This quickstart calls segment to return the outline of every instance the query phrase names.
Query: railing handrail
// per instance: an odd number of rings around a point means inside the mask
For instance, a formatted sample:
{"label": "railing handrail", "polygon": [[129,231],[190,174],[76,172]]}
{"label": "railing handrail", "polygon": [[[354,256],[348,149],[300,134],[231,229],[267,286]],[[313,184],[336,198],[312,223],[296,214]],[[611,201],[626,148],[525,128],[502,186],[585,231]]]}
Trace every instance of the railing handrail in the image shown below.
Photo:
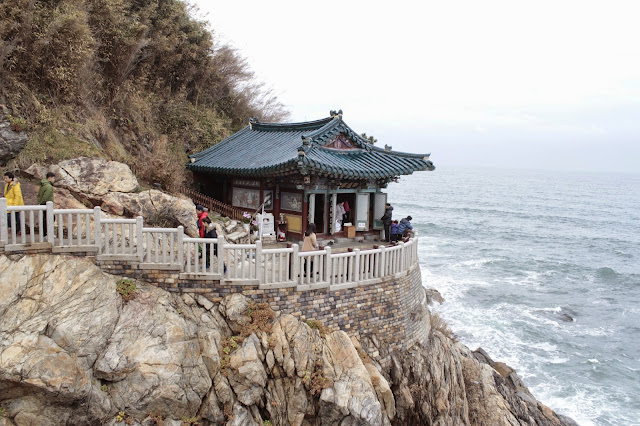
{"label": "railing handrail", "polygon": [[46,210],[46,206],[44,205],[23,205],[19,206],[7,206],[8,211],[9,210],[18,211],[31,211]]}
{"label": "railing handrail", "polygon": [[[103,219],[99,206],[93,209],[54,209],[53,204],[30,206],[7,206],[6,198],[0,198],[0,245],[12,246],[11,250],[18,250],[33,244],[46,242],[59,247],[61,252],[91,249],[108,258],[124,256],[125,261],[139,261],[148,268],[156,264],[168,265],[183,272],[218,278],[222,281],[230,279],[239,284],[252,283],[275,285],[302,285],[301,289],[325,285],[358,285],[359,280],[370,281],[410,270],[418,262],[416,233],[405,243],[368,249],[355,249],[349,252],[333,253],[330,246],[320,250],[302,252],[299,244],[284,248],[264,249],[260,240],[253,244],[228,244],[223,236],[215,238],[193,238],[187,237],[182,226],[175,228],[163,228],[145,227],[141,215],[134,219]],[[8,215],[22,223],[8,232]],[[306,259],[310,259],[315,263],[312,270]],[[231,272],[226,276],[227,266]],[[218,262],[216,267],[210,262]]]}
{"label": "railing handrail", "polygon": [[[95,210],[91,209],[55,209],[54,207],[53,212],[55,214],[93,214]],[[45,207],[46,209],[46,206],[38,206],[41,207]]]}
{"label": "railing handrail", "polygon": [[177,233],[179,229],[175,228],[163,228],[147,227],[143,227],[142,230],[144,232],[148,232],[167,233]]}
{"label": "railing handrail", "polygon": [[198,238],[188,237],[183,237],[183,242],[188,243],[186,242],[192,243],[196,243],[200,242],[207,243],[211,243],[209,242],[215,243],[219,241],[220,237],[216,238],[208,238],[206,237],[202,238],[196,237]]}
{"label": "railing handrail", "polygon": [[136,219],[100,219],[101,223],[116,224],[134,224],[136,223]]}
{"label": "railing handrail", "polygon": [[290,248],[277,248],[267,249],[263,249],[263,253],[274,254],[276,254],[283,253],[281,254],[290,253],[294,252],[292,247]]}
{"label": "railing handrail", "polygon": [[193,200],[197,202],[193,204],[200,204],[206,207],[211,211],[215,211],[222,215],[230,218],[234,220],[242,220],[243,214],[246,210],[223,203],[206,195],[189,188],[181,186],[179,189],[180,193],[189,197]]}
{"label": "railing handrail", "polygon": [[299,257],[303,256],[320,255],[325,254],[327,253],[326,249],[322,249],[324,250],[305,251],[300,251],[298,254]]}

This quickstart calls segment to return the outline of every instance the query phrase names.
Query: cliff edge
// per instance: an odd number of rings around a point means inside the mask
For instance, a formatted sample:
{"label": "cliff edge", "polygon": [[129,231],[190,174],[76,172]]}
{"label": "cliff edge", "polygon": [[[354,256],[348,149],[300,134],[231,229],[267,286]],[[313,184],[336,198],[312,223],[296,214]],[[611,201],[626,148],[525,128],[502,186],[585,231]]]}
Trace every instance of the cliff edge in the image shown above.
{"label": "cliff edge", "polygon": [[[513,370],[503,364],[494,362],[481,350],[474,352],[442,333],[437,325],[430,326],[427,342],[396,352],[384,366],[365,354],[358,340],[342,331],[326,332],[321,324],[273,311],[268,304],[255,304],[240,294],[219,298],[171,293],[153,286],[106,274],[89,259],[67,256],[39,255],[12,255],[0,257],[0,426],[9,425],[180,424],[284,425],[575,425],[572,420],[559,415],[535,399]],[[432,316],[425,305],[424,315]]]}

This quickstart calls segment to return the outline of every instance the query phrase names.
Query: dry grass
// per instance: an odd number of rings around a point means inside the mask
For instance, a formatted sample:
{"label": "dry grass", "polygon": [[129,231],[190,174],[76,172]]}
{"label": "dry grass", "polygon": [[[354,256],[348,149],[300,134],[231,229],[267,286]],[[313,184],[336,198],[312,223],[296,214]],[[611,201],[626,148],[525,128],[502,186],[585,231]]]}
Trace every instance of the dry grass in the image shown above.
{"label": "dry grass", "polygon": [[458,339],[454,332],[451,330],[445,320],[437,313],[431,313],[430,316],[431,331],[438,331],[450,339],[454,342],[458,342]]}
{"label": "dry grass", "polygon": [[266,121],[276,121],[288,116],[282,105],[269,90],[255,80],[247,62],[232,48],[215,41],[205,22],[191,16],[188,4],[178,1],[164,2],[161,8],[155,2],[124,2],[120,0],[34,2],[30,0],[3,0],[0,5],[0,98],[10,111],[13,127],[27,131],[31,141],[13,164],[25,168],[36,162],[47,164],[81,156],[99,156],[129,164],[142,182],[161,183],[166,190],[188,178],[184,168],[188,154],[197,152],[213,145],[246,125],[248,117],[260,117]]}
{"label": "dry grass", "polygon": [[319,321],[312,319],[308,319],[310,320],[306,320],[306,324],[312,329],[316,329],[318,330],[321,337],[325,337],[330,331],[330,329]]}
{"label": "dry grass", "polygon": [[315,395],[321,393],[323,389],[327,388],[333,385],[332,381],[324,377],[322,363],[319,359],[315,365],[315,371],[311,374],[309,387],[311,395]]}
{"label": "dry grass", "polygon": [[248,312],[251,319],[251,323],[244,326],[239,334],[243,337],[247,337],[254,333],[256,334],[260,331],[266,332],[267,334],[271,333],[273,320],[275,316],[275,313],[268,303],[251,303]]}

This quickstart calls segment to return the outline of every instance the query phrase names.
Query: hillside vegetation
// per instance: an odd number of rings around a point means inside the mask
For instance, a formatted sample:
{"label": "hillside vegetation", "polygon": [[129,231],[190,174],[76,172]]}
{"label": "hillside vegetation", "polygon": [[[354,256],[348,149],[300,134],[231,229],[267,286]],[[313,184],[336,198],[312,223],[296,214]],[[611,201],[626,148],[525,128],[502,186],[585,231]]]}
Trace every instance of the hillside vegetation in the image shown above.
{"label": "hillside vegetation", "polygon": [[186,177],[184,167],[188,154],[199,151],[216,143],[246,124],[248,117],[256,116],[265,121],[275,121],[286,117],[286,112],[276,98],[256,80],[244,61],[231,46],[216,43],[206,23],[194,18],[194,10],[184,2],[176,0],[3,0],[0,4],[0,102],[8,107],[14,120],[23,120],[31,140],[14,161],[13,167],[23,168],[34,162],[51,162],[83,155],[99,156],[128,163],[141,180],[161,183],[168,187],[181,183]]}

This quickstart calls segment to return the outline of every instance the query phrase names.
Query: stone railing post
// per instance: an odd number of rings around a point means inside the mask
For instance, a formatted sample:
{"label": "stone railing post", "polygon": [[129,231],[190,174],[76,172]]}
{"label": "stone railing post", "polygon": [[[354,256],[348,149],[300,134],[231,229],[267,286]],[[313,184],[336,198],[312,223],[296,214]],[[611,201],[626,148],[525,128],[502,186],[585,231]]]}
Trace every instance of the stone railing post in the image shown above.
{"label": "stone railing post", "polygon": [[[46,204],[45,217],[46,215],[46,228],[47,242],[53,246],[55,237],[54,232],[54,216],[53,212],[54,206],[52,201],[47,201]],[[89,238],[89,235],[86,237]]]}
{"label": "stone railing post", "polygon": [[7,211],[7,202],[6,198],[0,198],[0,242],[8,243],[8,232]]}
{"label": "stone railing post", "polygon": [[259,285],[263,283],[263,278],[264,274],[263,273],[264,269],[262,265],[262,242],[259,240],[255,242],[256,247],[255,264],[256,278]]}
{"label": "stone railing post", "polygon": [[331,249],[332,248],[328,246],[324,248],[326,252],[325,271],[325,276],[330,285],[334,283],[334,276],[332,268]]}
{"label": "stone railing post", "polygon": [[[102,253],[101,223],[101,208],[97,205],[94,209],[94,227],[95,243],[98,249],[98,254]],[[61,224],[58,225],[61,226]],[[108,240],[108,234],[107,237]]]}
{"label": "stone railing post", "polygon": [[386,247],[384,246],[380,246],[381,253],[380,254],[380,278],[384,277],[386,274],[387,269],[386,264],[386,255],[385,257],[386,251]]}
{"label": "stone railing post", "polygon": [[354,259],[353,278],[353,282],[359,282],[360,280],[360,249],[356,248],[353,250],[355,254]]}
{"label": "stone railing post", "polygon": [[[139,262],[143,262],[144,258],[143,235],[143,216],[136,216],[136,243],[137,255]],[[133,244],[133,242],[130,243]]]}
{"label": "stone railing post", "polygon": [[300,264],[298,256],[299,250],[299,245],[297,244],[293,244],[292,249],[293,247],[292,260],[293,269],[293,274],[292,278],[298,285],[299,279],[298,279]]}
{"label": "stone railing post", "polygon": [[177,231],[177,236],[176,240],[177,248],[177,257],[176,261],[180,266],[180,271],[183,272],[185,263],[184,260],[184,241],[183,243],[184,235],[184,226],[178,226]]}
{"label": "stone railing post", "polygon": [[413,234],[411,239],[413,242],[413,244],[411,248],[412,254],[411,265],[408,266],[411,267],[415,264],[419,262],[418,253],[418,237],[419,233],[418,230],[414,229]]}
{"label": "stone railing post", "polygon": [[221,235],[217,237],[218,241],[217,246],[218,271],[221,278],[224,277],[224,249],[225,241],[224,237]]}

